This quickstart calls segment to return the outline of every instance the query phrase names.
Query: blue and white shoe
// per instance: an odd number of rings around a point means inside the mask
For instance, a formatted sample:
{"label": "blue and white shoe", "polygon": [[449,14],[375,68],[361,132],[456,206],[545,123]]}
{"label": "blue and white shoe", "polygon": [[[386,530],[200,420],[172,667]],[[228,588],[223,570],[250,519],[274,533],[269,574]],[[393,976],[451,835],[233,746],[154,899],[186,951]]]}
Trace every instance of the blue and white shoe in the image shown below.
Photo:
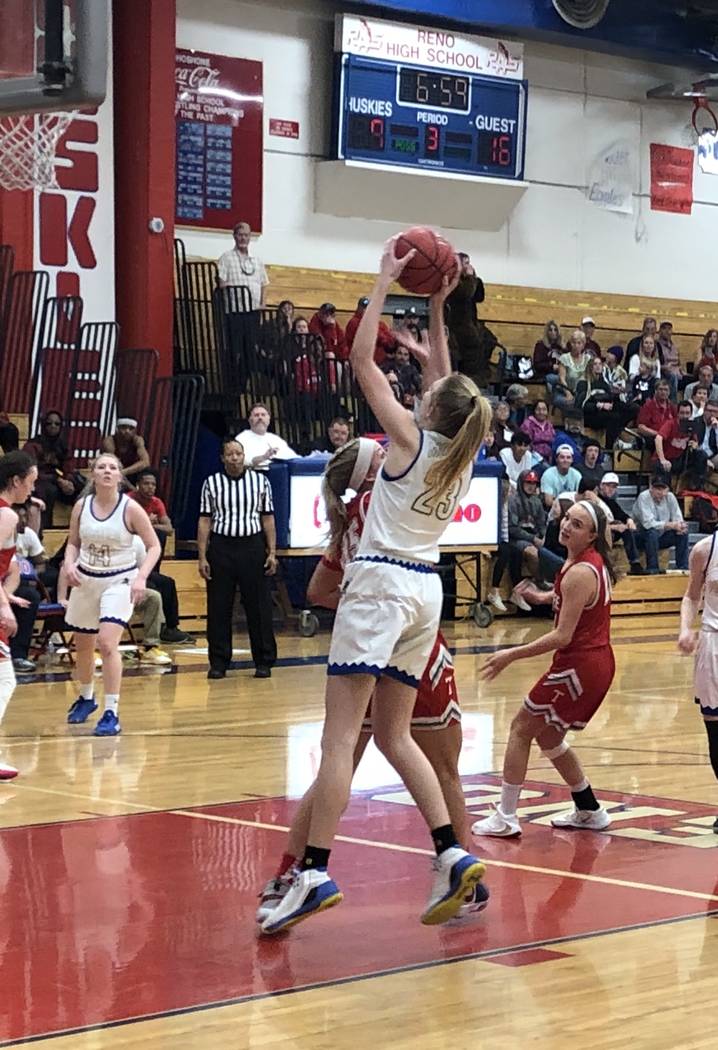
{"label": "blue and white shoe", "polygon": [[456,915],[447,925],[463,925],[467,922],[472,920],[488,906],[490,895],[488,888],[480,881],[467,895],[458,911]]}
{"label": "blue and white shoe", "polygon": [[263,934],[276,934],[289,928],[317,913],[339,904],[343,899],[343,895],[325,870],[309,869],[297,873],[290,888],[281,901],[260,926]]}
{"label": "blue and white shoe", "polygon": [[104,713],[94,729],[94,736],[115,736],[121,733],[121,727],[117,715],[108,709]]}
{"label": "blue and white shoe", "polygon": [[87,699],[80,697],[72,704],[68,712],[67,722],[71,724],[79,724],[84,723],[87,719],[98,707],[94,697]]}
{"label": "blue and white shoe", "polygon": [[485,865],[475,857],[457,846],[444,851],[433,862],[434,880],[427,907],[421,918],[422,923],[426,925],[436,925],[445,923],[456,915],[465,902],[467,896],[481,880],[485,872]]}

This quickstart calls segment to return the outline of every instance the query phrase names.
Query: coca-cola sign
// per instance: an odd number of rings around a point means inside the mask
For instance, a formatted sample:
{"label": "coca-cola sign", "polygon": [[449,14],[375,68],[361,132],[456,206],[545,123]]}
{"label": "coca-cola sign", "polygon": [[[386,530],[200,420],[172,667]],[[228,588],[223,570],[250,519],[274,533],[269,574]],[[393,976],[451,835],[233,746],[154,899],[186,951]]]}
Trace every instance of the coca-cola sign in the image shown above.
{"label": "coca-cola sign", "polygon": [[176,162],[176,221],[178,225],[228,230],[240,219],[249,222],[255,232],[261,231],[262,219],[263,101],[262,64],[244,59],[179,49],[176,58],[175,84]]}

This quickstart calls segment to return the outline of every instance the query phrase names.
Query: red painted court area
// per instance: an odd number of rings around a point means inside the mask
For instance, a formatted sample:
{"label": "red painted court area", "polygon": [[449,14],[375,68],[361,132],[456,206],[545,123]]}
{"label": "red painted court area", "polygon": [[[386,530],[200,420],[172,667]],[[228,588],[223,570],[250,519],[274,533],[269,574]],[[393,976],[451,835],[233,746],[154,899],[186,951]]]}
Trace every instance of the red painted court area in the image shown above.
{"label": "red painted court area", "polygon": [[[533,814],[521,840],[490,840],[479,851],[489,862],[487,881],[493,895],[488,911],[462,927],[426,928],[417,921],[429,883],[428,859],[426,834],[416,811],[396,788],[354,797],[341,834],[362,841],[338,843],[331,868],[346,897],[343,905],[277,940],[258,939],[254,926],[256,895],[282,851],[284,835],[252,824],[288,824],[296,803],[274,799],[178,812],[163,812],[3,830],[0,839],[0,1046],[34,1037],[208,1006],[469,956],[509,965],[529,965],[561,957],[560,941],[718,910],[714,815],[707,807],[681,801],[602,793],[615,818],[610,834],[556,831],[541,823],[566,805],[563,791],[531,782],[526,804]],[[464,780],[471,809],[483,813],[497,782],[493,777]]]}

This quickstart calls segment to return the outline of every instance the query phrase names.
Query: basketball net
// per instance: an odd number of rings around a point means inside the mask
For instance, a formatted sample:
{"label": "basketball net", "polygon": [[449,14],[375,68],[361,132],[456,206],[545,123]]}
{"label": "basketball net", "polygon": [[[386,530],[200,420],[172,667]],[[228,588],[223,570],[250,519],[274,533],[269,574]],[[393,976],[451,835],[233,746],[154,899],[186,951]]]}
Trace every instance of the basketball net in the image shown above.
{"label": "basketball net", "polygon": [[34,114],[0,116],[0,186],[6,189],[52,189],[58,187],[55,169],[56,148],[60,139],[74,117],[74,113],[49,112]]}

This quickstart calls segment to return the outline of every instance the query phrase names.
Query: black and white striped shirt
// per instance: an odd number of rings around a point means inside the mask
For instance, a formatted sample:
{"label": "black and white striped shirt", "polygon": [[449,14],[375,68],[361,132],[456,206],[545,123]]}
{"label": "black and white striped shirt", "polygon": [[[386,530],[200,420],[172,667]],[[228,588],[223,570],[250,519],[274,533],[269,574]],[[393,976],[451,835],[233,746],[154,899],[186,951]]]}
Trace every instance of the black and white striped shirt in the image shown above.
{"label": "black and white striped shirt", "polygon": [[200,504],[200,515],[211,517],[211,531],[222,536],[245,537],[254,535],[262,531],[261,515],[274,513],[271,489],[267,477],[248,467],[240,477],[234,478],[223,472],[216,473],[206,479],[202,488]]}

